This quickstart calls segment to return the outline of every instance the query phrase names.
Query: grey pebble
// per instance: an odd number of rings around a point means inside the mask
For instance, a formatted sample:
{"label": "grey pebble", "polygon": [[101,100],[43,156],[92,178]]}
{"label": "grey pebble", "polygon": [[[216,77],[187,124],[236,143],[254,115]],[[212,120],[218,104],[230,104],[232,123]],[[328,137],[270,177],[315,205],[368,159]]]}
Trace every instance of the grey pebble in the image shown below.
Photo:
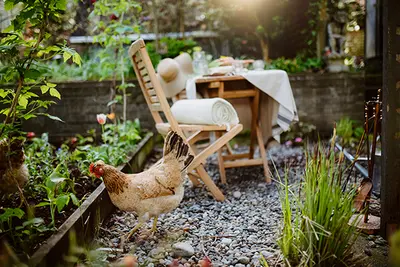
{"label": "grey pebble", "polygon": [[248,257],[244,256],[241,256],[243,257],[238,258],[238,261],[243,264],[247,264],[251,261],[250,260]]}
{"label": "grey pebble", "polygon": [[240,191],[235,191],[233,194],[233,196],[234,198],[239,199],[241,196],[242,195]]}
{"label": "grey pebble", "polygon": [[191,257],[193,254],[194,256],[194,249],[191,244],[190,244],[186,242],[179,242],[177,243],[176,243],[172,246],[173,250],[173,254],[178,257]]}

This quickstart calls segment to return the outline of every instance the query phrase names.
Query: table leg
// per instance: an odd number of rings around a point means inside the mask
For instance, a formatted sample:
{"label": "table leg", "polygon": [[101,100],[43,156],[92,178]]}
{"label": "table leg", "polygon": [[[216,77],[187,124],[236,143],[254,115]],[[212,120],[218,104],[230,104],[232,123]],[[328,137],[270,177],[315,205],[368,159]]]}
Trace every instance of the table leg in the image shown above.
{"label": "table leg", "polygon": [[256,127],[256,129],[258,144],[260,151],[260,157],[262,158],[263,164],[264,172],[266,179],[267,184],[270,184],[271,182],[271,174],[269,169],[266,151],[264,145],[264,141],[262,135],[262,134],[259,123]]}
{"label": "table leg", "polygon": [[250,143],[249,158],[252,159],[254,158],[254,143],[258,142],[257,141],[257,131],[259,110],[259,104],[260,94],[258,89],[256,87],[256,92],[255,96],[254,96],[251,104],[252,112],[251,132]]}

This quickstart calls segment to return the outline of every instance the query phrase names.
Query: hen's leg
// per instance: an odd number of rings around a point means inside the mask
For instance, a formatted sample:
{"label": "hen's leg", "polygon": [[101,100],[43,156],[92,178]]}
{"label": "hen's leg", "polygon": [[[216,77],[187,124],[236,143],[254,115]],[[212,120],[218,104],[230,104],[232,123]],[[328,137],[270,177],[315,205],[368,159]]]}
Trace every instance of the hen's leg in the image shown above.
{"label": "hen's leg", "polygon": [[143,225],[143,223],[139,221],[137,225],[129,232],[126,239],[129,240],[132,235]]}
{"label": "hen's leg", "polygon": [[157,226],[158,216],[154,217],[152,230],[151,230],[153,233],[157,231]]}

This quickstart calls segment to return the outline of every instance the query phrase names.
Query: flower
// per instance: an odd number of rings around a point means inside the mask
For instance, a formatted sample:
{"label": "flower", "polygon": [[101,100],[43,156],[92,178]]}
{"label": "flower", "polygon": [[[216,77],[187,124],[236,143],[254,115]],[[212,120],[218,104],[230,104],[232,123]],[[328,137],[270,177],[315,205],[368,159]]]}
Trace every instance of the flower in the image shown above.
{"label": "flower", "polygon": [[97,120],[100,125],[104,125],[106,123],[107,117],[105,114],[97,114]]}
{"label": "flower", "polygon": [[289,140],[285,142],[286,147],[287,146],[291,146],[293,144],[292,141]]}
{"label": "flower", "polygon": [[301,137],[296,137],[294,141],[297,143],[301,143],[303,141]]}
{"label": "flower", "polygon": [[28,132],[27,134],[27,138],[30,138],[28,139],[33,138],[35,137],[35,133],[33,132]]}
{"label": "flower", "polygon": [[111,14],[113,15],[110,15],[110,20],[118,20],[118,18],[115,14]]}
{"label": "flower", "polygon": [[111,119],[109,120],[114,120],[115,118],[115,113],[111,113],[107,115],[107,118]]}

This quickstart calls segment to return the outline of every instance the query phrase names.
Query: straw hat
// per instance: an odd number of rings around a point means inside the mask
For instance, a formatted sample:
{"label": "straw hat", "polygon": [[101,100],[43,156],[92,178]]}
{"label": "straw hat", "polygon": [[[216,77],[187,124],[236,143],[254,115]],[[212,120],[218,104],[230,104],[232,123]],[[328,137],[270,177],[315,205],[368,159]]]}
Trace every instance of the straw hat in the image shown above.
{"label": "straw hat", "polygon": [[173,59],[169,58],[164,59],[158,64],[157,69],[157,76],[163,88],[165,95],[170,98],[176,95],[183,90],[186,86],[186,82],[188,75],[193,73],[192,62],[190,55],[186,53],[183,53]]}

